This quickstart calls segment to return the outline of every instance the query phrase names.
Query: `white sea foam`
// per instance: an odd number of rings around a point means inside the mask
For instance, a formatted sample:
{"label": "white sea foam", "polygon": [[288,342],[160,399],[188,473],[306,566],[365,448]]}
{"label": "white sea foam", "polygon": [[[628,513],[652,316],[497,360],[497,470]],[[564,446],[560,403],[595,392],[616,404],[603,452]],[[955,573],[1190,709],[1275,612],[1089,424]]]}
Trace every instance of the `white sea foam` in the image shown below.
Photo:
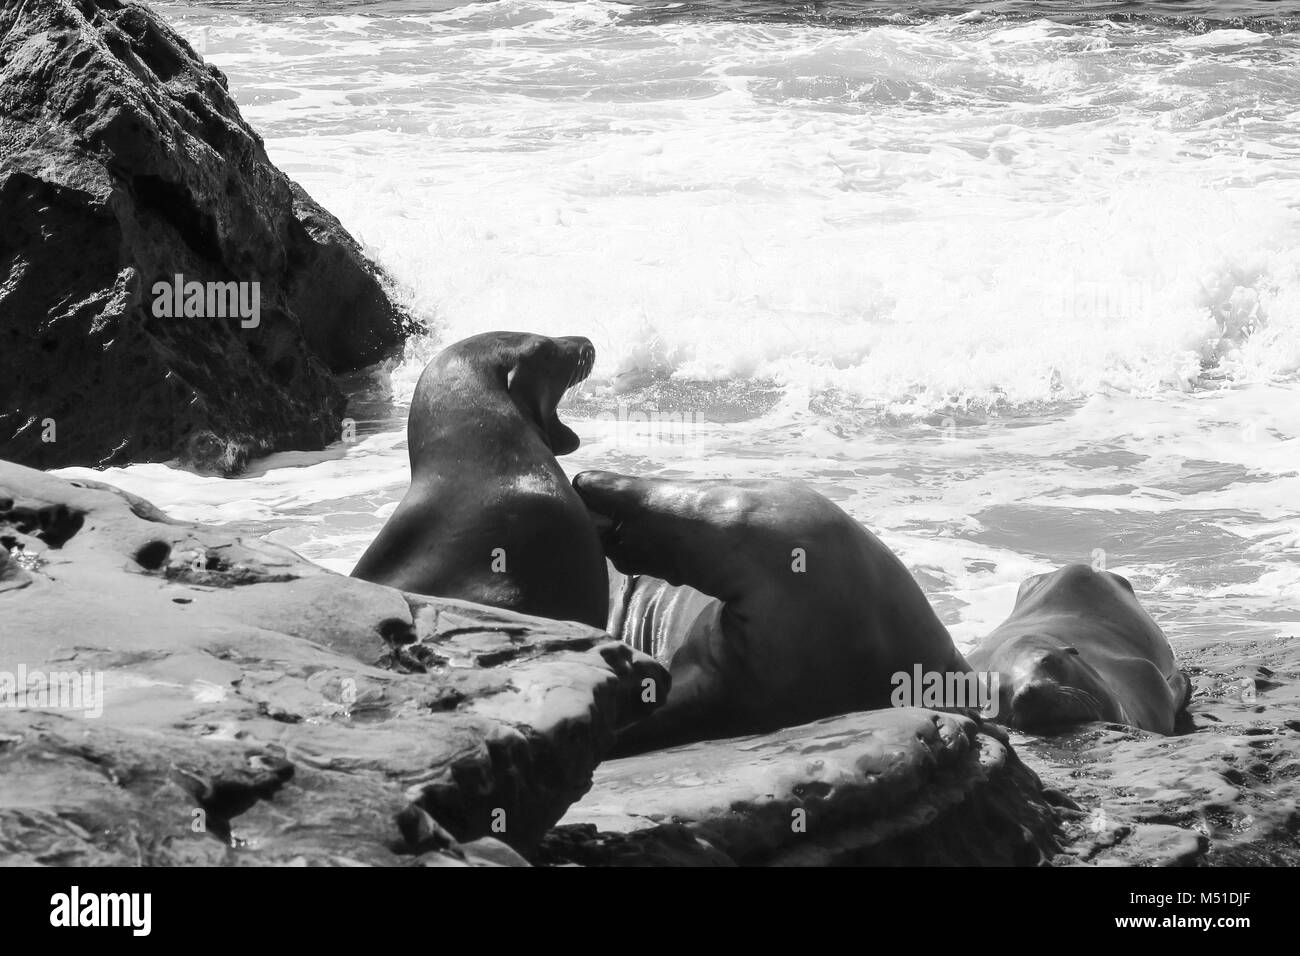
{"label": "white sea foam", "polygon": [[[775,382],[781,389],[761,415],[723,425],[706,420],[678,445],[630,442],[611,422],[568,417],[585,444],[565,465],[679,475],[808,478],[902,553],[963,642],[997,623],[1023,576],[1102,552],[1176,621],[1199,621],[1206,595],[1232,594],[1244,619],[1292,595],[1300,478],[1300,35],[1224,28],[1197,35],[1152,24],[1009,22],[981,15],[841,30],[801,24],[633,17],[620,3],[504,0],[423,13],[302,15],[165,5],[191,38],[208,27],[207,48],[276,161],[344,221],[396,280],[396,295],[435,330],[392,375],[395,395],[405,401],[436,344],[494,327],[591,336],[599,355],[587,392],[609,396],[629,382]],[[341,571],[349,568],[399,497],[407,477],[400,416],[384,434],[313,457],[277,456],[240,482],[197,478],[160,466],[136,466],[104,475],[188,518],[244,523]]]}
{"label": "white sea foam", "polygon": [[[591,335],[601,355],[594,383],[633,369],[676,379],[765,378],[839,390],[897,413],[1086,397],[1109,389],[1144,394],[1196,385],[1206,364],[1226,364],[1234,376],[1270,378],[1300,369],[1299,132],[1285,112],[1300,110],[1300,47],[1295,38],[1224,29],[1194,37],[1144,26],[968,23],[943,18],[919,26],[837,30],[797,25],[690,21],[626,23],[624,5],[504,0],[420,15],[223,19],[209,31],[209,56],[228,72],[248,118],[266,133],[271,156],[343,217],[399,280],[405,300],[448,339],[494,326]],[[1254,74],[1280,96],[1266,109],[1249,82]],[[1249,324],[1268,340],[1253,348],[1242,330]]]}

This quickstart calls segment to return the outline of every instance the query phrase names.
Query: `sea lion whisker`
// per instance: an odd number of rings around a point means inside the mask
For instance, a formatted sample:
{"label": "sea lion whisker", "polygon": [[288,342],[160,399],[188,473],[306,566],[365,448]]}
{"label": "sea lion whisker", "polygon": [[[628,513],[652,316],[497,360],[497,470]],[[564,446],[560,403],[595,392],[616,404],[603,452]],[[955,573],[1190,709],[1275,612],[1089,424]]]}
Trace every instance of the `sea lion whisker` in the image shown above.
{"label": "sea lion whisker", "polygon": [[1102,709],[1100,703],[1095,696],[1086,690],[1068,685],[1060,685],[1059,693],[1066,698],[1083,704],[1096,713],[1101,713]]}

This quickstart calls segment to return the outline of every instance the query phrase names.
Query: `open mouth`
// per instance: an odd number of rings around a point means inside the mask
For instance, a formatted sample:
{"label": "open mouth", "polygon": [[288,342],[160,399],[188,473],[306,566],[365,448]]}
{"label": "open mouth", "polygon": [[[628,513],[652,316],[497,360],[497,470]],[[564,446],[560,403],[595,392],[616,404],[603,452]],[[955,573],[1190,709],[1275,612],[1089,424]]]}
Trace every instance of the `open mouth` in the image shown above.
{"label": "open mouth", "polygon": [[562,405],[570,398],[577,393],[581,385],[590,375],[594,367],[595,354],[593,347],[586,346],[581,348],[568,380],[555,403],[556,408]]}
{"label": "open mouth", "polygon": [[540,387],[531,404],[534,420],[551,450],[557,456],[570,453],[579,447],[580,441],[577,435],[560,421],[557,407],[578,388],[594,369],[595,353],[594,347],[584,339],[580,342],[565,342],[566,348],[563,357],[568,368],[559,368],[550,388]]}

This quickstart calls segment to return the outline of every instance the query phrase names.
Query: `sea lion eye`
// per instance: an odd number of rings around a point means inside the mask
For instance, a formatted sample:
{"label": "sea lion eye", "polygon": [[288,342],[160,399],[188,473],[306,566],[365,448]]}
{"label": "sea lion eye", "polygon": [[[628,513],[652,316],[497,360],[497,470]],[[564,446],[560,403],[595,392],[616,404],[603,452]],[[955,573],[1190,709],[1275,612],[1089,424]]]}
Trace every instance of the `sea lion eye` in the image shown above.
{"label": "sea lion eye", "polygon": [[1079,652],[1074,646],[1069,646],[1064,648],[1065,653],[1066,653],[1078,656]]}

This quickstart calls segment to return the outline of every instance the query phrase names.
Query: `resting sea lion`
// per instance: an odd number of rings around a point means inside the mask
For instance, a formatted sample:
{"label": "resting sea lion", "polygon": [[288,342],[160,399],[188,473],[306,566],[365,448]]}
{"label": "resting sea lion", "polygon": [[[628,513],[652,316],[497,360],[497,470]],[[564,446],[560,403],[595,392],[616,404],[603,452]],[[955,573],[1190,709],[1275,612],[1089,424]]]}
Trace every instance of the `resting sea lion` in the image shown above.
{"label": "resting sea lion", "polygon": [[1020,587],[1011,616],[983,641],[968,659],[974,668],[999,674],[998,721],[1029,731],[1048,730],[1091,721],[1109,721],[1163,734],[1173,733],[1178,716],[1190,699],[1190,682],[1178,667],[1165,635],[1138,603],[1130,583],[1121,576],[1078,564],[1027,579]]}

